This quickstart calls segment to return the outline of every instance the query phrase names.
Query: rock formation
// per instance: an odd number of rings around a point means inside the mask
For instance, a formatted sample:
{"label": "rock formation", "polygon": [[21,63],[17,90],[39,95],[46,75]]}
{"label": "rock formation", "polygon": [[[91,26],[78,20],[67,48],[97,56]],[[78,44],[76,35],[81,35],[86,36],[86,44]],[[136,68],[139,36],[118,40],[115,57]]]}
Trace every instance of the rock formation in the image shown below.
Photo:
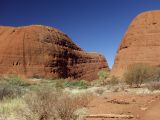
{"label": "rock formation", "polygon": [[129,65],[139,63],[144,63],[156,66],[160,66],[160,10],[156,10],[158,11],[151,11],[142,13],[135,18],[129,27],[118,49],[117,54],[115,58],[114,64],[112,68],[112,74],[119,76],[120,76],[125,72]]}
{"label": "rock formation", "polygon": [[14,74],[23,75],[27,77],[42,77],[61,78],[84,79],[88,80],[92,80],[97,78],[97,72],[102,69],[109,70],[107,63],[105,59],[102,55],[95,53],[88,53],[84,51],[79,47],[75,44],[72,41],[67,35],[60,31],[54,28],[49,27],[40,25],[34,25],[30,26],[18,27],[13,27],[1,26],[0,29],[0,74]]}

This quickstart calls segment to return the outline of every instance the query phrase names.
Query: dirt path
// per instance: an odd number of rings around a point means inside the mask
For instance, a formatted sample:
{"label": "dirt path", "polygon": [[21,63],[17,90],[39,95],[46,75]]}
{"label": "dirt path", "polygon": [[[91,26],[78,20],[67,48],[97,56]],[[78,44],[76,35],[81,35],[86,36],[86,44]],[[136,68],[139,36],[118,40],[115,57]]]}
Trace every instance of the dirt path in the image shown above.
{"label": "dirt path", "polygon": [[[97,96],[91,103],[89,107],[89,112],[87,113],[92,115],[97,114],[111,114],[128,115],[132,115],[135,117],[130,120],[160,120],[160,94],[156,95],[141,95],[131,94],[122,92],[118,92],[116,93],[108,93],[102,96]],[[122,120],[124,119],[112,118],[88,118],[85,120]]]}
{"label": "dirt path", "polygon": [[142,120],[160,120],[160,101],[158,101],[153,104],[155,105],[152,105],[150,109],[147,111],[146,110],[146,114],[145,112],[142,118]]}

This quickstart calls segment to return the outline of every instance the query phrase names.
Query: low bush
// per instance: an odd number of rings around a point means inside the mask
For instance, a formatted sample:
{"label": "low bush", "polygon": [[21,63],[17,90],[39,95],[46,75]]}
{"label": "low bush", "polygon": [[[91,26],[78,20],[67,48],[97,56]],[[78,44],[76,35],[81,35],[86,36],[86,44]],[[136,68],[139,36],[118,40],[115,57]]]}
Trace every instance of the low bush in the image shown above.
{"label": "low bush", "polygon": [[15,85],[7,84],[8,83],[4,83],[2,84],[1,82],[0,87],[0,100],[7,99],[11,99],[22,96],[23,95],[27,92],[27,89],[23,87]]}
{"label": "low bush", "polygon": [[152,67],[151,76],[150,74],[149,82],[156,81],[154,82],[160,81],[160,68],[158,67]]}
{"label": "low bush", "polygon": [[76,117],[74,113],[77,109],[78,109],[79,105],[75,103],[78,101],[74,101],[76,100],[72,97],[66,94],[60,97],[59,98],[57,103],[55,107],[56,107],[57,113],[60,119],[61,118],[63,120],[74,120]]}
{"label": "low bush", "polygon": [[107,82],[108,85],[112,85],[113,86],[119,84],[119,81],[117,77],[113,76],[111,76],[111,77]]}
{"label": "low bush", "polygon": [[145,64],[134,64],[130,66],[128,70],[124,75],[125,82],[129,85],[132,86],[140,87],[142,83],[147,82],[150,77],[151,73],[150,75],[152,69],[151,67]]}
{"label": "low bush", "polygon": [[160,68],[158,67],[153,67],[151,74],[151,75],[147,84],[147,88],[152,91],[156,90],[160,90]]}
{"label": "low bush", "polygon": [[101,79],[93,81],[91,83],[92,86],[99,86],[97,87],[110,85],[113,86],[119,84],[119,79],[117,77],[113,76],[110,76],[106,79]]}
{"label": "low bush", "polygon": [[56,119],[57,115],[55,110],[55,106],[57,102],[58,96],[58,94],[50,90],[49,90],[43,89],[45,90],[38,90],[33,92],[33,91],[29,93],[29,94],[24,97],[24,99],[30,111],[31,112],[27,113],[24,111],[22,112],[25,112],[20,114],[25,115],[22,117],[26,117],[27,120],[29,119],[34,120],[34,119],[37,120],[49,120],[53,119],[52,120]]}
{"label": "low bush", "polygon": [[90,83],[84,80],[77,81],[79,80],[75,81],[66,81],[64,84],[65,87],[71,87],[72,88],[77,87],[81,89],[85,89],[88,88],[89,84]]}
{"label": "low bush", "polygon": [[102,70],[97,73],[99,74],[97,74],[100,80],[105,80],[109,75],[110,74],[106,71]]}
{"label": "low bush", "polygon": [[77,120],[78,117],[79,119],[79,115],[75,114],[75,112],[79,109],[84,108],[82,107],[87,107],[87,106],[91,100],[91,95],[89,94],[84,94],[86,93],[82,94],[81,94],[73,96],[74,95],[68,94],[64,94],[59,97],[55,107],[58,115],[61,120]]}
{"label": "low bush", "polygon": [[5,84],[2,85],[1,83],[0,92],[0,100],[3,100],[5,98],[14,98],[19,96],[22,95],[22,92],[20,87],[16,86],[12,86]]}
{"label": "low bush", "polygon": [[26,94],[27,88],[24,88],[29,85],[29,84],[22,80],[21,79],[21,78],[14,75],[10,75],[8,76],[1,76],[0,79],[1,79],[0,82],[0,100],[3,100],[5,98],[12,98],[10,99],[17,97],[18,97],[24,94],[25,92]]}
{"label": "low bush", "polygon": [[45,89],[43,90],[33,91],[24,97],[24,99],[29,109],[29,113],[24,110],[23,109],[21,113],[18,114],[21,114],[23,119],[24,117],[28,120],[75,120],[79,117],[74,113],[79,109],[87,106],[90,101],[90,96],[89,98],[88,94],[78,95],[74,95],[61,92],[54,92],[50,90]]}
{"label": "low bush", "polygon": [[0,83],[6,83],[11,85],[20,86],[27,86],[31,85],[24,80],[22,80],[19,76],[15,75],[9,75],[7,76],[1,76],[0,79],[1,82]]}
{"label": "low bush", "polygon": [[32,91],[37,90],[46,89],[50,89],[55,90],[56,88],[56,81],[48,81],[44,82],[32,84],[29,86],[27,88]]}
{"label": "low bush", "polygon": [[152,91],[156,90],[160,90],[160,82],[156,82],[152,81],[154,82],[150,82],[147,84],[147,88]]}
{"label": "low bush", "polygon": [[86,93],[82,93],[74,96],[74,98],[75,104],[79,107],[77,108],[83,107],[87,107],[87,106],[90,102],[93,96],[93,94],[88,92]]}

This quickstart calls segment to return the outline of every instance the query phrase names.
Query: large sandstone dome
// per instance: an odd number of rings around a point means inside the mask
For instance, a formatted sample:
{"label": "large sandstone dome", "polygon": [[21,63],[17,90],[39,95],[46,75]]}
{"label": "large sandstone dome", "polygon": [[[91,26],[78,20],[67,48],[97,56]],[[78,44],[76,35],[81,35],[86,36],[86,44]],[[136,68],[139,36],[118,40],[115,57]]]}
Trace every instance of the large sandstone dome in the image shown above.
{"label": "large sandstone dome", "polygon": [[88,80],[92,80],[97,78],[97,72],[102,69],[109,70],[107,63],[105,59],[101,54],[93,53],[87,53],[75,44],[72,41],[67,35],[60,31],[56,29],[50,27],[38,25],[31,25],[33,26],[16,27],[12,27],[0,26],[0,74],[13,74],[24,75],[28,77],[36,77],[34,76],[42,77],[63,78],[84,79]]}
{"label": "large sandstone dome", "polygon": [[115,59],[114,64],[112,68],[112,72],[114,75],[121,76],[125,72],[129,65],[139,63],[144,63],[156,66],[160,66],[160,10],[156,10],[158,11],[151,11],[142,13],[135,18],[129,27],[118,49],[117,54]]}

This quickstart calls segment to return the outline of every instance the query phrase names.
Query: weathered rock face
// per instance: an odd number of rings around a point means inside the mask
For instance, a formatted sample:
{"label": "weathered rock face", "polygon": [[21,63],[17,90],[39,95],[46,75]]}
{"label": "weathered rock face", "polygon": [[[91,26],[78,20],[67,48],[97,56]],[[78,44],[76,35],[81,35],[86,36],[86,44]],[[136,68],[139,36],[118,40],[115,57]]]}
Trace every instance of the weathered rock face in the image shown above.
{"label": "weathered rock face", "polygon": [[17,27],[7,27],[1,26],[0,29],[0,74],[13,74],[24,75],[28,77],[33,77],[37,76],[42,77],[63,78],[84,79],[88,80],[92,80],[97,78],[97,72],[101,69],[109,70],[107,63],[105,59],[102,55],[95,53],[85,53],[82,49],[72,42],[72,40],[65,34],[56,29],[45,26],[37,25],[31,25],[33,26]]}
{"label": "weathered rock face", "polygon": [[112,70],[112,73],[115,75],[120,76],[125,72],[127,68],[130,64],[141,63],[145,63],[156,66],[160,66],[160,10],[156,10],[158,11],[154,11],[146,12],[142,13],[135,18],[129,27],[118,49],[117,53]]}

